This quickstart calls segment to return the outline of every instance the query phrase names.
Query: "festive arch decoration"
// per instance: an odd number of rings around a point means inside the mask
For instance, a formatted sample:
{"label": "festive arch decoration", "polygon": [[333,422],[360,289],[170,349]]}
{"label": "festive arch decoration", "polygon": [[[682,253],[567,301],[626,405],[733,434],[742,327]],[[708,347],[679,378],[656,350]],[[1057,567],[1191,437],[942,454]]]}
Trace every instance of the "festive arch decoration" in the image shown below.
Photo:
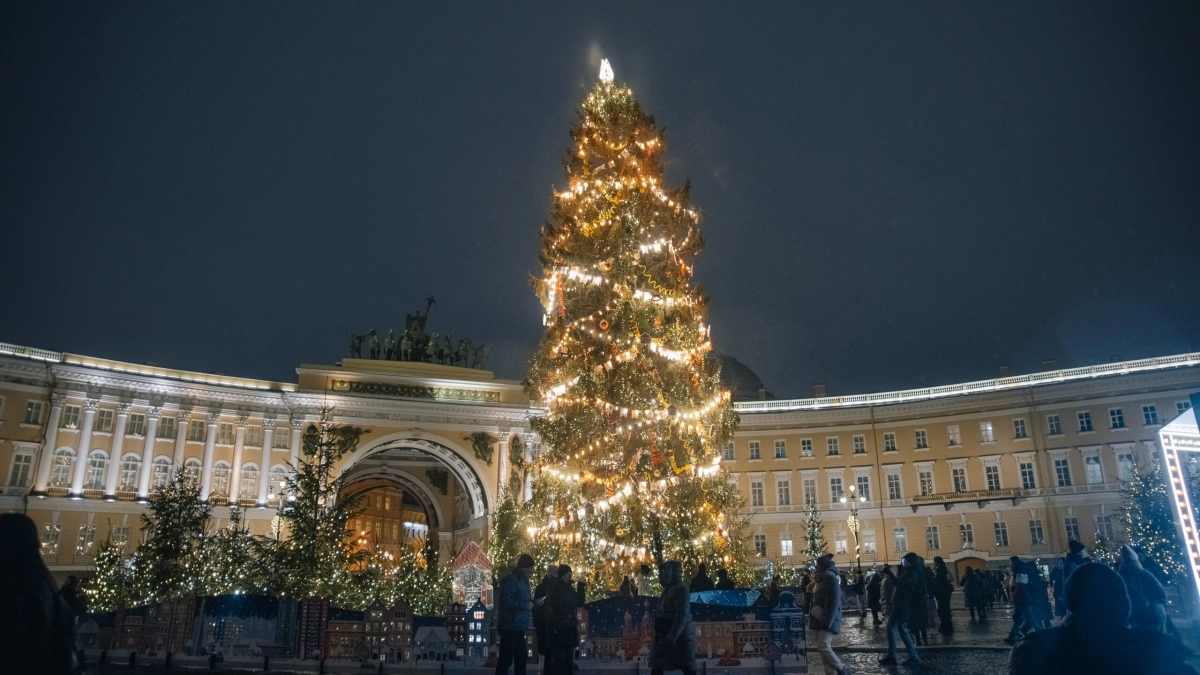
{"label": "festive arch decoration", "polygon": [[1159,437],[1166,471],[1167,491],[1171,496],[1175,523],[1186,553],[1188,570],[1193,583],[1193,593],[1200,594],[1200,535],[1197,531],[1196,517],[1188,484],[1188,477],[1184,463],[1196,453],[1200,453],[1200,430],[1198,426],[1194,405],[1159,430]]}

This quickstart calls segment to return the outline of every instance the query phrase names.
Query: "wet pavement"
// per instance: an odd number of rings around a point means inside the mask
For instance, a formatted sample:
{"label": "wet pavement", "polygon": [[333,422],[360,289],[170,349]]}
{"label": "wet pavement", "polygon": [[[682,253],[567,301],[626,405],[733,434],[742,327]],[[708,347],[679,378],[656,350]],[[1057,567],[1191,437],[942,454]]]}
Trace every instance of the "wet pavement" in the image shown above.
{"label": "wet pavement", "polygon": [[[988,621],[972,621],[967,610],[953,610],[952,620],[955,630],[951,636],[944,636],[933,630],[929,630],[929,645],[935,647],[969,647],[1008,648],[1003,642],[1011,626],[1011,613],[1007,605],[996,604],[994,611],[988,613]],[[886,649],[886,632],[884,624],[874,628],[869,614],[864,626],[860,627],[857,612],[853,611],[843,615],[842,631],[834,640],[835,650],[876,649]]]}

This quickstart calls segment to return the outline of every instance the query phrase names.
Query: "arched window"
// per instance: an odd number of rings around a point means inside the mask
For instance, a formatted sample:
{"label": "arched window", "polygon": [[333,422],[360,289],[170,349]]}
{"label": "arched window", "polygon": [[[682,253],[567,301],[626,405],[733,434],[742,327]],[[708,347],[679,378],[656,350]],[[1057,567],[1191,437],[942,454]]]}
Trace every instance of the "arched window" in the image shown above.
{"label": "arched window", "polygon": [[202,467],[200,460],[195,458],[190,458],[185,461],[184,468],[184,474],[197,483],[200,481],[201,465]]}
{"label": "arched window", "polygon": [[270,474],[269,495],[270,499],[280,498],[286,489],[286,483],[285,479],[287,471],[286,467],[279,465],[272,467]]}
{"label": "arched window", "polygon": [[107,454],[103,451],[97,450],[90,453],[88,463],[85,484],[85,489],[98,490],[103,489],[104,478],[107,461]]}
{"label": "arched window", "polygon": [[214,465],[212,473],[212,481],[211,490],[212,494],[224,497],[228,495],[230,474],[230,467],[228,463],[221,461]]}
{"label": "arched window", "polygon": [[241,478],[239,499],[252,499],[257,497],[259,473],[257,465],[250,463],[245,463],[241,470]]}
{"label": "arched window", "polygon": [[55,487],[69,487],[75,454],[70,448],[62,447],[54,452],[53,466],[52,470],[51,485]]}
{"label": "arched window", "polygon": [[169,478],[171,464],[171,460],[165,456],[159,456],[154,461],[152,465],[152,488],[156,490],[160,489],[166,486]]}
{"label": "arched window", "polygon": [[125,455],[122,459],[120,469],[120,476],[118,490],[126,492],[136,491],[140,469],[141,459],[139,455],[132,453]]}

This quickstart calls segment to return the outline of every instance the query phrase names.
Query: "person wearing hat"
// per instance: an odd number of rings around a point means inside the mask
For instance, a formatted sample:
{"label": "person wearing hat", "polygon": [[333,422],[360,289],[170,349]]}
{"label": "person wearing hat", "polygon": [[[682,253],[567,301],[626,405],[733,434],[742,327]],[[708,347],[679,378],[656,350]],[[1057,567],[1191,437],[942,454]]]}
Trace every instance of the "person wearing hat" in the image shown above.
{"label": "person wearing hat", "polygon": [[660,604],[654,620],[654,630],[650,661],[651,675],[662,675],[664,671],[681,670],[686,675],[694,675],[696,671],[696,634],[690,610],[690,592],[687,582],[683,580],[681,562],[672,560],[661,564],[659,578],[663,591]]}
{"label": "person wearing hat", "polygon": [[1123,545],[1120,550],[1119,563],[1116,570],[1125,584],[1130,604],[1129,623],[1131,627],[1163,631],[1166,619],[1166,593],[1160,582],[1143,567],[1136,552],[1129,545]]}
{"label": "person wearing hat", "polygon": [[528,647],[525,635],[530,626],[534,604],[529,583],[529,579],[535,566],[535,560],[529,554],[522,554],[518,560],[516,568],[508,573],[500,582],[497,597],[496,625],[500,643],[495,675],[507,675],[511,664],[515,675],[526,675],[526,664],[528,656]]}
{"label": "person wearing hat", "polygon": [[909,655],[906,665],[916,666],[924,664],[917,651],[909,624],[915,620],[922,622],[926,613],[926,597],[928,593],[925,578],[924,560],[914,552],[908,552],[901,558],[900,571],[893,583],[892,610],[887,621],[888,652],[878,661],[884,665],[896,665],[897,636],[902,640]]}
{"label": "person wearing hat", "polygon": [[1064,585],[1072,572],[1082,565],[1092,561],[1084,544],[1075,540],[1070,540],[1068,544],[1069,553],[1063,559],[1063,577],[1062,581]]}
{"label": "person wearing hat", "polygon": [[813,584],[814,588],[810,610],[809,628],[815,632],[818,651],[823,661],[826,675],[849,675],[849,671],[834,652],[832,646],[833,637],[839,633],[842,620],[842,590],[840,580],[831,554],[826,554],[817,559]]}
{"label": "person wearing hat", "polygon": [[1060,626],[1030,633],[1009,652],[1008,675],[1197,675],[1196,670],[1184,661],[1191,652],[1166,634],[1148,629],[1126,627],[1130,617],[1130,601],[1122,577],[1102,563],[1087,563],[1074,570],[1066,583],[1065,594],[1067,614]]}

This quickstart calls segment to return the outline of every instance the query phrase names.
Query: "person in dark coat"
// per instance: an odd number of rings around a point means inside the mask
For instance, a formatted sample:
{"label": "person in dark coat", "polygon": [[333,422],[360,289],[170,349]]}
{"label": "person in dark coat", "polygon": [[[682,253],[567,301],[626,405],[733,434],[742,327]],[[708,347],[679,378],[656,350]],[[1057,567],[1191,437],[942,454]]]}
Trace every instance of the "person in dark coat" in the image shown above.
{"label": "person in dark coat", "polygon": [[[544,603],[534,607],[531,611],[531,621],[535,631],[538,653],[548,659],[550,655],[550,640],[547,632],[549,627],[549,607]],[[546,599],[554,584],[557,566],[552,566],[550,571],[546,574],[533,590],[531,595],[535,599]]]}
{"label": "person in dark coat", "polygon": [[630,597],[634,595],[633,587],[629,576],[625,575],[622,582],[619,587],[618,596],[623,597]]}
{"label": "person in dark coat", "polygon": [[732,590],[736,589],[736,585],[725,568],[718,568],[717,573],[717,580],[715,586],[715,590]]}
{"label": "person in dark coat", "polygon": [[515,675],[526,675],[528,648],[525,634],[532,622],[532,611],[535,604],[529,584],[529,579],[535,567],[535,560],[529,554],[522,554],[518,560],[516,568],[507,574],[500,582],[496,602],[496,625],[499,638],[499,655],[495,675],[507,675],[511,665]]}
{"label": "person in dark coat", "polygon": [[881,571],[875,569],[872,573],[866,586],[867,598],[867,605],[872,614],[874,627],[883,624],[879,618],[879,613],[882,608],[881,592],[882,590],[882,583],[885,576]]}
{"label": "person in dark coat", "polygon": [[813,583],[813,598],[809,613],[809,629],[815,632],[818,651],[822,659],[826,675],[848,675],[848,671],[832,649],[832,638],[839,633],[842,620],[842,584],[840,580],[831,553],[818,558]]}
{"label": "person in dark coat", "polygon": [[697,570],[697,573],[689,585],[691,592],[697,592],[710,591],[714,589],[714,584],[712,580],[707,574],[706,566],[704,563],[700,563]]}
{"label": "person in dark coat", "polygon": [[1067,614],[1060,626],[1031,633],[1010,651],[1008,665],[1009,675],[1197,675],[1196,670],[1184,661],[1191,652],[1163,633],[1148,629],[1125,627],[1130,615],[1129,599],[1121,576],[1103,564],[1087,563],[1072,571],[1065,588]]}
{"label": "person in dark coat", "polygon": [[1034,625],[1033,630],[1040,630],[1051,626],[1053,619],[1053,611],[1051,607],[1049,593],[1050,589],[1046,579],[1042,574],[1041,569],[1033,560],[1025,564],[1028,571],[1029,586],[1028,590],[1031,596],[1030,609],[1033,617]]}
{"label": "person in dark coat", "polygon": [[544,675],[571,675],[574,671],[574,653],[580,642],[577,609],[579,605],[577,595],[572,582],[572,569],[566,565],[560,565],[546,600],[548,608],[548,622],[547,637],[550,644],[547,668],[543,670]]}
{"label": "person in dark coat", "polygon": [[664,588],[658,612],[655,618],[653,643],[650,658],[651,675],[660,675],[667,670],[681,670],[686,675],[695,675],[696,634],[690,611],[690,594],[688,585],[682,580],[682,564],[678,561],[667,561],[660,569],[660,582]]}
{"label": "person in dark coat", "polygon": [[1065,583],[1073,571],[1084,564],[1092,561],[1086,548],[1080,541],[1070,540],[1068,544],[1069,553],[1063,559],[1063,575],[1064,593],[1065,591]]}
{"label": "person in dark coat", "polygon": [[927,591],[925,581],[925,568],[923,559],[914,552],[908,552],[902,558],[899,572],[893,583],[894,587],[891,604],[891,612],[887,621],[888,652],[879,662],[885,665],[896,665],[896,647],[897,635],[903,641],[909,656],[906,665],[919,665],[923,664],[910,631],[910,626],[914,619],[925,616]]}
{"label": "person in dark coat", "polygon": [[939,556],[935,556],[934,563],[933,593],[936,603],[939,620],[939,632],[944,635],[951,635],[954,631],[951,614],[951,600],[954,589],[954,581],[943,559]]}
{"label": "person in dark coat", "polygon": [[1121,547],[1117,571],[1125,584],[1130,604],[1129,625],[1133,628],[1144,628],[1150,630],[1165,631],[1166,609],[1166,596],[1164,588],[1154,576],[1143,567],[1136,552],[1126,544]]}
{"label": "person in dark coat", "polygon": [[0,592],[0,659],[4,672],[55,675],[71,675],[76,669],[75,634],[72,613],[40,556],[36,526],[30,518],[20,513],[0,514],[0,578],[3,582]]}
{"label": "person in dark coat", "polygon": [[1054,615],[1061,618],[1065,616],[1066,610],[1064,592],[1065,594],[1065,581],[1064,558],[1056,560],[1055,565],[1050,574],[1050,585],[1054,602]]}
{"label": "person in dark coat", "polygon": [[1031,614],[1028,575],[1024,568],[1024,564],[1017,555],[1010,558],[1010,559],[1010,585],[1007,594],[1012,605],[1012,625],[1009,633],[1004,641],[1015,646],[1017,637],[1034,624]]}
{"label": "person in dark coat", "polygon": [[966,606],[969,611],[972,620],[976,620],[976,611],[981,622],[987,619],[985,608],[986,607],[985,596],[989,591],[986,580],[989,575],[985,573],[976,573],[972,567],[966,567],[962,587]]}
{"label": "person in dark coat", "polygon": [[924,612],[915,612],[910,620],[909,627],[918,645],[928,646],[928,630],[936,614],[936,606],[934,601],[932,588],[933,580],[933,574],[931,569],[923,566],[920,571],[923,579],[923,590],[925,595]]}

